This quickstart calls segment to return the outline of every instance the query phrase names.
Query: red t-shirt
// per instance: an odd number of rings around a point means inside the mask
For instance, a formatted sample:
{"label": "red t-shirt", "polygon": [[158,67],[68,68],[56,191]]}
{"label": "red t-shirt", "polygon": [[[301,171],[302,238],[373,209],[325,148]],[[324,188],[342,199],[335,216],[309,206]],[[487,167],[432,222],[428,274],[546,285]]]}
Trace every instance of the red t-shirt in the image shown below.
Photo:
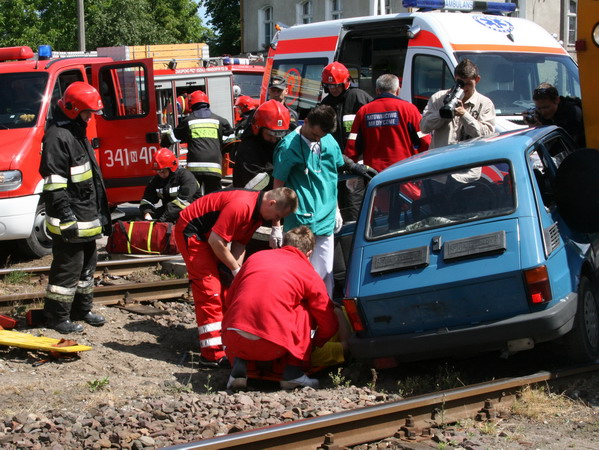
{"label": "red t-shirt", "polygon": [[286,348],[296,358],[306,360],[310,354],[311,329],[317,327],[314,343],[318,346],[324,345],[337,331],[338,323],[324,283],[304,254],[295,247],[285,246],[279,249],[261,251],[254,254],[243,264],[225,299],[225,312],[221,329],[235,328],[255,335]]}
{"label": "red t-shirt", "polygon": [[356,114],[344,153],[356,162],[362,154],[365,164],[379,171],[401,160],[428,149],[429,137],[419,138],[421,114],[414,105],[389,94],[383,94],[371,102],[361,107]]}
{"label": "red t-shirt", "polygon": [[263,192],[240,189],[227,189],[208,194],[198,199],[181,211],[176,227],[176,232],[182,233],[187,237],[196,236],[203,241],[207,241],[212,230],[227,242],[235,241],[245,244],[249,242],[256,230],[263,222],[260,212],[260,208]]}

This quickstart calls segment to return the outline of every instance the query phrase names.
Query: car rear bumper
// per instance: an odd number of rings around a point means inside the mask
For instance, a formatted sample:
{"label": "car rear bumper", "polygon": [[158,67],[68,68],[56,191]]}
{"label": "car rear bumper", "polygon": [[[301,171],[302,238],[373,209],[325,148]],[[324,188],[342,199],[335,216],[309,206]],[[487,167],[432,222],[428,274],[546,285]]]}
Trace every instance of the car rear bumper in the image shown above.
{"label": "car rear bumper", "polygon": [[516,339],[530,338],[536,343],[551,341],[564,335],[572,329],[577,308],[577,293],[571,293],[556,305],[543,311],[516,316],[505,320],[458,329],[398,335],[361,338],[353,334],[349,340],[349,348],[352,355],[359,359],[368,359],[394,357],[402,361],[414,360],[482,351],[498,350],[507,348],[507,342]]}

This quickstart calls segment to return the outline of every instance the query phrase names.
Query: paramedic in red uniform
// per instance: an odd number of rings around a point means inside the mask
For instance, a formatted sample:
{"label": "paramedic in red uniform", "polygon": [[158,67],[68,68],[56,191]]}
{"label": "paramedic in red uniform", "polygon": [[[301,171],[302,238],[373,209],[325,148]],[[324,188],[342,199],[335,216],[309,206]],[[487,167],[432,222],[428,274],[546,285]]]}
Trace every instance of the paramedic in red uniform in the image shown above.
{"label": "paramedic in red uniform", "polygon": [[221,189],[223,141],[232,135],[233,129],[226,119],[211,112],[208,96],[202,90],[196,90],[190,94],[188,101],[192,112],[182,120],[174,131],[175,137],[188,145],[187,162],[187,168],[193,173],[201,187],[203,195]]}
{"label": "paramedic in red uniform", "polygon": [[141,213],[145,220],[156,220],[162,222],[176,222],[181,211],[187,207],[194,200],[199,187],[197,181],[191,172],[184,168],[179,168],[178,158],[168,148],[160,148],[153,156],[153,169],[158,173],[150,181],[144,192],[139,208]]}
{"label": "paramedic in red uniform", "polygon": [[[371,95],[361,89],[351,86],[351,78],[348,68],[339,62],[333,62],[324,68],[321,75],[322,85],[327,94],[319,104],[331,106],[335,111],[337,118],[337,127],[333,135],[342,150],[346,147],[347,141],[355,115],[360,108],[372,101]],[[340,183],[338,196],[340,212],[344,222],[356,221],[364,194],[364,185],[363,180],[355,179],[345,183]]]}
{"label": "paramedic in red uniform", "polygon": [[239,189],[228,189],[203,196],[182,211],[175,229],[175,236],[178,247],[185,261],[194,299],[201,351],[200,364],[211,367],[228,366],[221,340],[222,301],[223,287],[221,277],[234,277],[239,271],[245,255],[245,247],[258,227],[266,220],[280,220],[297,209],[297,197],[294,191],[288,188],[280,188],[264,192]]}
{"label": "paramedic in red uniform", "polygon": [[[285,356],[287,364],[282,375],[281,388],[288,389],[303,386],[318,387],[318,380],[310,378],[304,374],[302,367],[309,364],[312,344],[321,347],[338,331],[338,321],[323,281],[311,265],[309,258],[315,244],[315,237],[308,227],[301,226],[285,233],[282,248],[258,252],[248,258],[233,283],[225,300],[225,313],[223,321],[223,339],[229,359],[233,362],[233,368],[226,389],[244,389],[247,383],[246,361],[271,361]],[[312,340],[310,331],[315,328],[316,332]]]}
{"label": "paramedic in red uniform", "polygon": [[400,89],[398,77],[392,74],[383,74],[376,81],[376,99],[359,109],[354,120],[344,153],[355,161],[362,159],[366,165],[380,172],[392,164],[429,148],[425,136],[422,140],[419,136],[421,116],[416,106],[398,97]]}
{"label": "paramedic in red uniform", "polygon": [[93,114],[101,114],[103,105],[99,94],[93,86],[83,82],[74,82],[68,86],[58,104],[55,115],[43,138],[40,173],[44,180],[43,195],[46,211],[46,227],[52,237],[52,263],[44,303],[44,313],[48,326],[63,334],[82,332],[83,326],[72,321],[81,320],[98,327],[106,322],[103,316],[92,312],[95,268],[97,260],[96,240],[104,234],[108,235],[111,231],[111,222],[106,193],[100,169],[94,155],[94,151],[86,135],[87,125]]}

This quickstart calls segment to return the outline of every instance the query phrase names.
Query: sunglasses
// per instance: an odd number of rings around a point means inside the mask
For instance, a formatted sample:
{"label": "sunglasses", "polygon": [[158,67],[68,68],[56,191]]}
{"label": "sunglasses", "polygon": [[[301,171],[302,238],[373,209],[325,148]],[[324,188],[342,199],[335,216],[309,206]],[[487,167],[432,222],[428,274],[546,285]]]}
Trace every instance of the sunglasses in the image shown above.
{"label": "sunglasses", "polygon": [[344,83],[339,83],[335,84],[324,84],[325,87],[329,89],[334,88],[339,88],[344,86]]}

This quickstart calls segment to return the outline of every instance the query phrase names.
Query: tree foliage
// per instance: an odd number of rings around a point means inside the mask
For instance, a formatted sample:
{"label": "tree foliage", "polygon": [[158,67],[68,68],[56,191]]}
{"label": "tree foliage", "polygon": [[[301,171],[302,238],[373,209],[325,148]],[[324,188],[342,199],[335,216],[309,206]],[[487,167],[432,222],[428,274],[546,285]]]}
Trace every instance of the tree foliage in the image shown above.
{"label": "tree foliage", "polygon": [[[163,44],[201,42],[207,42],[213,33],[202,24],[201,18],[197,14],[198,4],[193,0],[84,0],[86,36],[86,50],[104,46]],[[78,50],[77,0],[0,0],[0,46],[13,46],[28,45],[34,49],[43,44],[50,44],[55,50],[66,51]]]}
{"label": "tree foliage", "polygon": [[200,2],[205,8],[210,17],[208,22],[215,30],[215,34],[213,38],[208,40],[211,55],[240,54],[241,31],[240,22],[240,0],[200,0]]}

